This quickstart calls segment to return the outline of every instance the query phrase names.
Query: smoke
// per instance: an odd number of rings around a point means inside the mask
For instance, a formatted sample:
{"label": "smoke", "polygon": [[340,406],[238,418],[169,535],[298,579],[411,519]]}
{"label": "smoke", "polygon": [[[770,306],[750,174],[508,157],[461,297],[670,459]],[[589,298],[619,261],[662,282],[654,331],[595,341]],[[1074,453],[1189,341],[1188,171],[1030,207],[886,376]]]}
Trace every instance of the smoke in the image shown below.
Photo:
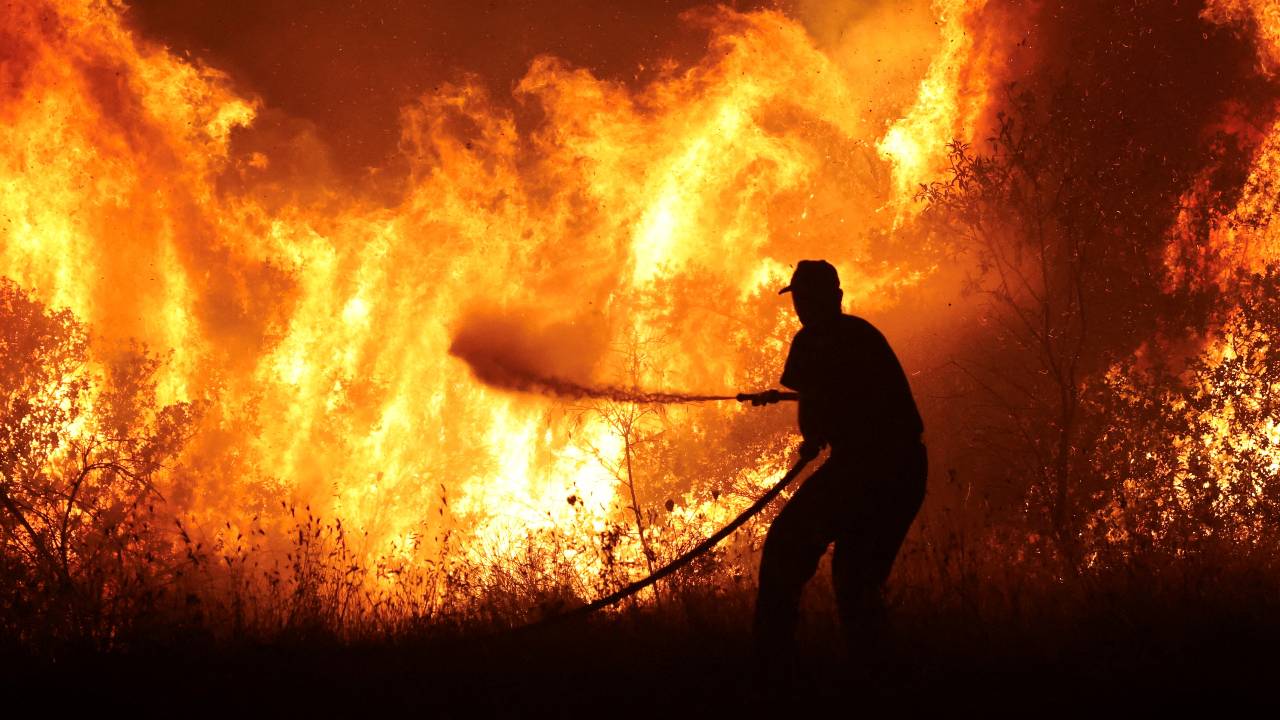
{"label": "smoke", "polygon": [[877,94],[866,98],[861,109],[871,123],[886,124],[896,119],[914,101],[920,81],[943,43],[934,4],[931,0],[876,0],[853,3],[834,3],[827,0],[795,0],[793,13],[836,66],[855,83],[877,88]]}
{"label": "smoke", "polygon": [[456,335],[449,349],[450,354],[467,363],[477,379],[489,386],[510,391],[547,395],[569,399],[598,399],[645,404],[670,404],[735,399],[730,395],[707,395],[646,391],[613,385],[592,383],[588,380],[599,356],[600,338],[598,333],[584,323],[558,323],[536,326],[491,311],[470,315]]}
{"label": "smoke", "polygon": [[[179,4],[157,0],[130,0],[127,18],[140,35],[227,72],[242,93],[262,99],[262,104],[308,124],[331,156],[331,170],[365,182],[371,173],[381,175],[399,158],[399,110],[425,90],[470,76],[498,91],[518,84],[535,57],[549,53],[608,78],[631,82],[642,66],[661,66],[653,58],[674,57],[690,63],[704,52],[705,38],[677,20],[683,11],[708,4],[703,0],[670,0],[660,3],[601,3],[590,0],[537,0],[533,2],[482,4],[452,0],[424,3],[377,0],[354,4],[332,3],[305,12],[292,5],[241,0],[193,0]],[[771,5],[767,0],[729,3],[742,10]],[[269,142],[277,133],[257,123],[247,134],[266,130]]]}

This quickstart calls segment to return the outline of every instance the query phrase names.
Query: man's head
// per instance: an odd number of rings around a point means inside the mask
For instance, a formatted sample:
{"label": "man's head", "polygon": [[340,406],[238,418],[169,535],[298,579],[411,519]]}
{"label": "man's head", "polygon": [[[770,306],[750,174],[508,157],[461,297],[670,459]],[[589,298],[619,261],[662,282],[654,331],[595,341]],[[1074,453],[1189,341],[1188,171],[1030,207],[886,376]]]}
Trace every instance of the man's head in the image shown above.
{"label": "man's head", "polygon": [[791,293],[797,315],[803,325],[820,324],[841,315],[841,303],[843,295],[836,269],[824,260],[802,260],[797,265],[789,285],[780,290],[780,294]]}

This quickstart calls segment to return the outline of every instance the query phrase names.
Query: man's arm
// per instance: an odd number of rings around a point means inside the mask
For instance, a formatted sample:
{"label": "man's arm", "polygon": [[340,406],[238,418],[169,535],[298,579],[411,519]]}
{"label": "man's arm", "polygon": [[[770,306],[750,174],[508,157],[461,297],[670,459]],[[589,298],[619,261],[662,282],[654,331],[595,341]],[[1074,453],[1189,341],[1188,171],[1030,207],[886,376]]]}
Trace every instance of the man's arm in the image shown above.
{"label": "man's arm", "polygon": [[818,412],[817,398],[812,394],[814,371],[812,357],[812,351],[809,347],[809,337],[802,328],[792,340],[780,380],[780,384],[797,392],[793,393],[798,400],[798,424],[803,440],[799,450],[801,457],[807,460],[814,458],[827,443],[821,419]]}
{"label": "man's arm", "polygon": [[801,456],[807,460],[816,457],[828,442],[823,430],[823,424],[817,410],[817,403],[814,398],[801,393],[799,397],[798,424],[803,440],[799,450]]}

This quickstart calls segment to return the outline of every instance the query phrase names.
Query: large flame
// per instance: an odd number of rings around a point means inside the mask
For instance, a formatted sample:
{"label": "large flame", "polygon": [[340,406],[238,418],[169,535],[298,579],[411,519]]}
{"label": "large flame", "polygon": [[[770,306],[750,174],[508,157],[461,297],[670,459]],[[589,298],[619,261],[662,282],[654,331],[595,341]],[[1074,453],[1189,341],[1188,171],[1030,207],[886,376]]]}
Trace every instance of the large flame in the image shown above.
{"label": "large flame", "polygon": [[[359,532],[359,560],[415,562],[451,552],[480,567],[531,554],[530,545],[567,561],[582,581],[607,576],[618,556],[639,572],[675,526],[702,537],[734,510],[720,490],[757,490],[784,470],[792,422],[785,412],[745,411],[733,403],[654,409],[574,390],[569,400],[516,394],[486,386],[459,357],[480,348],[570,388],[635,388],[717,395],[772,386],[796,320],[775,293],[799,258],[826,257],[840,269],[849,307],[876,314],[933,274],[955,280],[911,233],[918,186],[946,176],[949,142],[974,143],[991,123],[997,79],[1019,61],[1006,21],[1036,17],[1034,4],[1007,7],[981,0],[923,0],[906,4],[934,30],[902,41],[862,43],[857,29],[895,21],[900,9],[881,3],[849,18],[807,1],[796,14],[705,9],[684,18],[706,36],[705,53],[687,65],[667,64],[642,85],[609,81],[552,56],[538,57],[506,97],[469,78],[429,89],[400,110],[400,155],[369,182],[329,179],[316,138],[259,126],[282,112],[237,90],[233,78],[143,38],[131,28],[119,1],[24,0],[6,5],[0,20],[0,271],[53,307],[67,307],[89,327],[99,361],[126,340],[138,340],[160,356],[159,403],[193,402],[201,419],[162,485],[170,511],[210,528],[268,522],[290,503],[309,506]],[[1280,165],[1280,127],[1252,128],[1230,116],[1224,122],[1259,146],[1235,211],[1212,230],[1215,273],[1273,265],[1279,242],[1272,218]],[[1273,3],[1220,0],[1206,4],[1205,20],[1250,28],[1262,73],[1274,73],[1280,58],[1280,18]],[[1256,440],[1275,446],[1274,422]]]}
{"label": "large flame", "polygon": [[[710,37],[704,59],[635,89],[603,80],[550,56],[537,59],[514,91],[514,103],[539,108],[545,120],[532,131],[520,129],[507,102],[466,81],[430,91],[401,112],[405,185],[381,199],[347,186],[314,188],[314,179],[278,167],[272,152],[240,150],[234,138],[251,136],[261,103],[236,94],[229,77],[139,38],[124,22],[120,3],[32,0],[5,6],[0,139],[0,272],[85,320],[101,347],[131,337],[162,354],[161,402],[197,401],[202,422],[166,483],[174,511],[211,521],[269,515],[281,499],[308,504],[364,532],[365,557],[416,553],[447,534],[478,557],[508,556],[538,529],[581,527],[597,533],[623,515],[620,489],[647,423],[661,425],[686,470],[709,476],[676,478],[675,493],[695,482],[766,482],[786,460],[774,450],[749,459],[723,450],[724,438],[786,441],[789,418],[723,406],[674,410],[620,426],[613,406],[571,406],[489,390],[448,350],[456,334],[477,312],[550,339],[538,356],[575,381],[722,393],[770,386],[794,322],[774,293],[797,258],[825,256],[838,264],[853,306],[874,310],[923,274],[874,257],[866,240],[886,222],[876,211],[890,195],[875,147],[894,158],[897,193],[941,139],[966,122],[950,94],[947,68],[963,50],[954,23],[911,115],[888,131],[865,115],[884,90],[850,76],[797,21],[776,12],[706,11],[691,17]],[[699,518],[711,523],[728,510],[704,508]],[[668,472],[653,484],[673,490]]]}

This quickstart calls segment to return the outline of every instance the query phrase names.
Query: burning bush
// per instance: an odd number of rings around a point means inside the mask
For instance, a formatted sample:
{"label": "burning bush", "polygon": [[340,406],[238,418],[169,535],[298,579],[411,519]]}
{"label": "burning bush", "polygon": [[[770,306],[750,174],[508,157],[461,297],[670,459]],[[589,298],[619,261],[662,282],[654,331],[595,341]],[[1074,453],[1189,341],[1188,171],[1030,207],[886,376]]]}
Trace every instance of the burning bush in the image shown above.
{"label": "burning bush", "polygon": [[1280,352],[1273,340],[1280,335],[1280,271],[1274,268],[1262,274],[1241,276],[1231,287],[1220,324],[1209,334],[1203,351],[1185,364],[1159,356],[1157,349],[1145,348],[1137,364],[1112,367],[1092,397],[1098,411],[1111,419],[1102,432],[1091,462],[1107,482],[1103,507],[1092,523],[1101,550],[1117,552],[1158,548],[1171,553],[1193,552],[1208,546],[1254,545],[1274,534],[1280,518]]}

